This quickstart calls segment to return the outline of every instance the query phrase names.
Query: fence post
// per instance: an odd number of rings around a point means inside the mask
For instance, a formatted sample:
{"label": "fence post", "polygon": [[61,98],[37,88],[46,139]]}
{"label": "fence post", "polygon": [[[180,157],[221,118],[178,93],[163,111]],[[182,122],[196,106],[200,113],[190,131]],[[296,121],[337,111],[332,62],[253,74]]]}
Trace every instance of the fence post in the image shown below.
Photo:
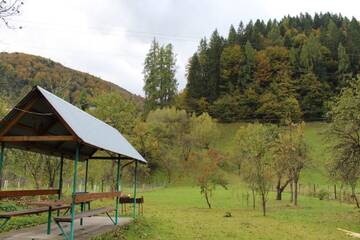
{"label": "fence post", "polygon": [[137,179],[137,171],[138,161],[135,161],[134,177],[134,195],[133,193],[134,200],[133,213],[133,217],[135,220],[136,216],[136,195]]}
{"label": "fence post", "polygon": [[2,189],[2,182],[3,176],[2,172],[3,174],[2,167],[3,169],[3,164],[5,157],[5,146],[4,142],[1,143],[0,152],[0,189]]}

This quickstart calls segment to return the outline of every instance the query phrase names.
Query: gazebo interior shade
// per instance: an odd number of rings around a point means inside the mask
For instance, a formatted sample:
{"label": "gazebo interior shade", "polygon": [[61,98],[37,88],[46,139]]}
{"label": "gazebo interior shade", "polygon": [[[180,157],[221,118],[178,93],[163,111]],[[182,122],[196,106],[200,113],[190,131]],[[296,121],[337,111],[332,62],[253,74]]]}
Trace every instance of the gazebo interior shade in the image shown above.
{"label": "gazebo interior shade", "polygon": [[77,144],[81,144],[80,151],[80,159],[84,160],[89,158],[94,155],[96,151],[103,150],[145,163],[147,162],[126,139],[121,134],[118,130],[103,122],[53,94],[36,85],[4,118],[0,123],[0,142],[2,137],[11,136],[66,136],[73,137],[73,141],[9,141],[5,144],[10,147],[56,156],[63,155],[68,158],[73,159]]}

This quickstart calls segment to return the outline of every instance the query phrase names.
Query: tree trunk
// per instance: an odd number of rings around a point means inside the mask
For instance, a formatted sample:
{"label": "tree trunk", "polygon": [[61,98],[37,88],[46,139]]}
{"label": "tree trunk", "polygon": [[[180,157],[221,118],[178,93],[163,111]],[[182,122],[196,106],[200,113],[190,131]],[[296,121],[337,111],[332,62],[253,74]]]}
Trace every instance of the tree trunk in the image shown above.
{"label": "tree trunk", "polygon": [[276,200],[282,200],[282,197],[281,184],[280,178],[279,177],[276,187]]}
{"label": "tree trunk", "polygon": [[171,174],[171,170],[168,170],[167,173],[168,180],[167,178],[168,182],[169,185],[171,182],[171,177],[172,179]]}
{"label": "tree trunk", "polygon": [[282,194],[285,189],[287,186],[291,181],[291,179],[289,179],[285,182],[283,186],[281,186],[281,179],[279,178],[277,183],[276,190],[277,194],[276,195],[276,200],[282,200]]}
{"label": "tree trunk", "polygon": [[35,186],[35,187],[37,190],[40,189],[40,181],[37,176],[34,176]]}
{"label": "tree trunk", "polygon": [[355,186],[351,186],[352,192],[352,197],[355,201],[357,208],[360,208],[360,205],[356,195]]}
{"label": "tree trunk", "polygon": [[255,190],[254,189],[250,189],[252,190],[252,198],[253,202],[252,206],[253,204],[253,208],[254,210],[256,206],[255,205],[255,201],[256,203],[255,198]]}
{"label": "tree trunk", "polygon": [[293,187],[293,183],[291,181],[290,186],[290,202],[293,203],[294,197]]}
{"label": "tree trunk", "polygon": [[337,193],[336,184],[334,184],[334,198],[336,201],[337,197]]}
{"label": "tree trunk", "polygon": [[262,204],[263,216],[266,216],[266,202],[265,193],[261,193]]}
{"label": "tree trunk", "polygon": [[339,195],[339,199],[340,203],[342,203],[343,195],[342,197],[343,193],[343,184],[340,185]]}
{"label": "tree trunk", "polygon": [[293,202],[295,206],[297,206],[298,194],[298,180],[296,177],[294,180],[294,195]]}
{"label": "tree trunk", "polygon": [[211,203],[210,203],[207,191],[204,192],[204,193],[206,201],[208,205],[209,209],[211,209]]}

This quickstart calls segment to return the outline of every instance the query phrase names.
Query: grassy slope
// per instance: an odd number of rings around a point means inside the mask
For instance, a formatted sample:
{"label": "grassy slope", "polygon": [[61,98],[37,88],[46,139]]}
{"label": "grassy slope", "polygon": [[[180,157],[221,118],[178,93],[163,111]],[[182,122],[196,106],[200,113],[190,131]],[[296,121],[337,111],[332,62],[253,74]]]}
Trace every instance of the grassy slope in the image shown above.
{"label": "grassy slope", "polygon": [[[325,146],[325,142],[323,133],[326,127],[325,123],[318,122],[306,123],[305,134],[305,139],[310,149],[310,156],[312,161],[311,166],[302,173],[301,179],[301,183],[307,187],[311,184],[316,184],[322,187],[326,187],[329,183],[327,178],[325,166],[327,161],[329,157],[329,149]],[[245,123],[238,123],[234,124],[219,124],[220,132],[220,136],[215,146],[218,149],[225,153],[231,151],[235,147],[236,147],[234,139],[236,134],[237,129]]]}
{"label": "grassy slope", "polygon": [[[246,189],[234,183],[228,191],[218,188],[213,197],[213,209],[207,209],[204,201],[201,197],[198,188],[189,186],[179,187],[172,187],[144,193],[145,199],[145,216],[136,224],[131,225],[128,229],[120,231],[120,235],[126,239],[253,239],[347,239],[345,235],[337,230],[338,227],[360,232],[359,220],[360,214],[352,205],[338,203],[334,201],[321,201],[314,197],[300,196],[300,206],[295,208],[288,204],[288,194],[284,194],[284,200],[280,202],[274,200],[274,194],[270,192],[269,211],[267,217],[262,217],[260,209],[252,210],[247,204],[245,199]],[[313,166],[302,174],[301,181],[303,185],[315,183],[325,188],[328,184],[324,165],[329,155],[324,143],[323,137],[320,133],[324,130],[324,123],[308,123],[306,129],[306,140],[311,147],[311,156],[313,160]],[[216,145],[226,152],[234,146],[233,138],[240,124],[221,125],[221,137]],[[226,212],[231,212],[234,217],[228,218],[223,217]],[[104,239],[112,239],[111,235],[107,235]]]}

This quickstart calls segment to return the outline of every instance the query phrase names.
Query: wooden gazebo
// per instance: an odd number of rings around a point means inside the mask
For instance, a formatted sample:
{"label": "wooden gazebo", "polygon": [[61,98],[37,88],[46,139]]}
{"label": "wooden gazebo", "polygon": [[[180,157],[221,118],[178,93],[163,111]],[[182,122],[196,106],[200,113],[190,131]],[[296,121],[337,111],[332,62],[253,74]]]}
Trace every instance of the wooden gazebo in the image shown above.
{"label": "wooden gazebo", "polygon": [[[62,192],[62,175],[64,158],[70,159],[74,160],[74,166],[72,190],[72,200],[70,206],[70,213],[72,214],[67,217],[58,217],[54,219],[62,231],[60,222],[68,222],[71,224],[69,236],[63,232],[65,238],[74,239],[74,223],[75,219],[89,216],[101,213],[109,213],[106,211],[85,212],[82,205],[81,214],[75,214],[75,208],[76,204],[105,197],[116,197],[115,216],[114,224],[118,223],[118,214],[120,175],[120,161],[129,160],[133,161],[135,165],[134,183],[134,210],[136,203],[136,171],[138,163],[146,163],[146,161],[124,137],[114,128],[40,87],[36,86],[10,111],[0,123],[0,175],[5,160],[4,155],[5,148],[14,148],[59,157],[61,162],[59,188],[57,192],[60,200]],[[77,194],[77,167],[79,161],[86,161],[85,188],[87,181],[87,177],[88,163],[89,159],[104,160],[117,160],[116,192],[102,193],[87,193]],[[13,195],[37,195],[33,192],[27,190],[25,191],[0,191],[0,198],[9,197]],[[94,155],[99,150],[108,154],[105,156]],[[51,220],[51,211],[49,211],[49,225]],[[46,194],[46,191],[41,194]]]}

